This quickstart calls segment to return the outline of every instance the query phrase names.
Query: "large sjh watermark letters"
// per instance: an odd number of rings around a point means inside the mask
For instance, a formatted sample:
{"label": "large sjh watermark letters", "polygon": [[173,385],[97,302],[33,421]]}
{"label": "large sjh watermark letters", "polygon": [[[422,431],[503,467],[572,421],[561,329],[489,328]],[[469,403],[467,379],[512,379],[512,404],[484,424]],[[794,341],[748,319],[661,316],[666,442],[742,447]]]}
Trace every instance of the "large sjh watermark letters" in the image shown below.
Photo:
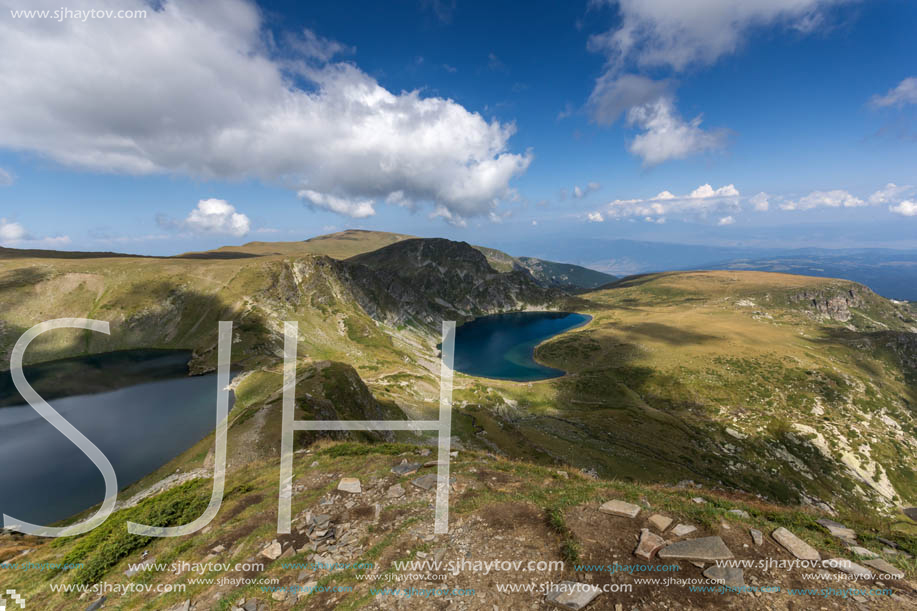
{"label": "large sjh watermark letters", "polygon": [[[449,513],[448,507],[450,484],[451,418],[455,333],[455,321],[443,321],[442,330],[439,415],[438,420],[294,421],[298,330],[298,322],[284,322],[284,347],[281,454],[277,534],[286,534],[291,532],[291,515],[294,431],[344,431],[438,431],[438,464],[434,529],[435,534],[448,533]],[[58,329],[83,329],[110,335],[109,322],[83,318],[61,318],[41,323],[26,331],[15,345],[11,357],[10,368],[15,387],[32,408],[80,449],[101,472],[105,485],[105,498],[95,514],[83,521],[64,527],[54,527],[31,524],[4,514],[3,521],[4,528],[36,536],[53,537],[73,536],[87,533],[103,523],[115,509],[118,489],[116,473],[104,453],[47,403],[29,384],[23,372],[24,354],[31,342],[41,334]],[[154,537],[175,537],[193,534],[207,526],[219,512],[224,494],[229,402],[230,369],[232,338],[232,322],[220,321],[218,335],[217,394],[213,485],[209,504],[201,516],[189,524],[173,527],[158,527],[127,522],[128,531],[133,534]]]}

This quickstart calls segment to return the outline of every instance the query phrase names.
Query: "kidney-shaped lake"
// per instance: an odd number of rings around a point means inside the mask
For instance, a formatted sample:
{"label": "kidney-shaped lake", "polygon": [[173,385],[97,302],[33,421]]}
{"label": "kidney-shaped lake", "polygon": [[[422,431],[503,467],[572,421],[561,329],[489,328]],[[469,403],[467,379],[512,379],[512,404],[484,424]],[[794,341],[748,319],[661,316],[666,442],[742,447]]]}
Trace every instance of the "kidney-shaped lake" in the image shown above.
{"label": "kidney-shaped lake", "polygon": [[454,370],[473,376],[518,381],[534,381],[562,376],[566,372],[537,363],[534,359],[534,349],[540,343],[563,332],[586,324],[591,320],[590,316],[576,313],[560,312],[519,312],[480,317],[458,327],[456,331]]}

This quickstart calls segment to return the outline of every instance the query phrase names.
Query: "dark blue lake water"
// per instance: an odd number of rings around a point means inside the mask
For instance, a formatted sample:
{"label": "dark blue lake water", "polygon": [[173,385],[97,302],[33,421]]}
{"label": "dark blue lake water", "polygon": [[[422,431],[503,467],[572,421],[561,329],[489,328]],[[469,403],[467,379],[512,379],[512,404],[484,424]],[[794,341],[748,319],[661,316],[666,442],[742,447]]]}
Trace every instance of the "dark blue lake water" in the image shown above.
{"label": "dark blue lake water", "polygon": [[564,371],[542,365],[533,360],[534,348],[540,343],[560,333],[583,325],[591,320],[591,316],[575,313],[553,312],[525,312],[493,315],[477,318],[456,328],[454,370],[473,376],[518,381],[532,381],[564,376]]}
{"label": "dark blue lake water", "polygon": [[[114,380],[131,379],[131,386],[97,393],[46,399],[48,403],[99,448],[111,462],[117,475],[120,489],[149,474],[212,432],[215,428],[217,387],[217,374],[187,377],[187,364],[190,352],[130,351],[104,360],[101,370]],[[104,495],[103,478],[91,461],[75,446],[28,405],[0,407],[0,512],[31,523],[46,524],[71,516],[101,502]],[[99,369],[99,357],[95,355],[82,364],[78,358],[58,362],[57,370],[70,373],[81,370],[88,363],[91,369]],[[41,365],[41,375],[54,377],[55,363]],[[145,369],[148,381],[139,383]],[[33,380],[27,367],[26,379]],[[32,385],[41,393],[39,382]]]}

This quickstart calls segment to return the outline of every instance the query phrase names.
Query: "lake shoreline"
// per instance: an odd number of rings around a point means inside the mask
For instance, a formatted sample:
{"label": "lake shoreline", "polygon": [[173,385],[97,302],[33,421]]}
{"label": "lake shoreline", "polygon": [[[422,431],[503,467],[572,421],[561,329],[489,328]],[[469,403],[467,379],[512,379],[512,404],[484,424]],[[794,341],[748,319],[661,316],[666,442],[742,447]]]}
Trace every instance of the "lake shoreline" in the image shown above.
{"label": "lake shoreline", "polygon": [[[558,379],[567,376],[569,372],[540,361],[534,357],[537,349],[546,342],[568,332],[585,327],[595,319],[592,315],[565,311],[531,311],[527,310],[482,316],[467,322],[457,328],[456,351],[454,370],[465,376],[487,380],[524,384]],[[563,321],[572,317],[580,318],[568,326],[564,326]],[[496,375],[483,371],[488,367],[499,370]],[[461,334],[462,328],[467,332],[464,338]],[[519,338],[513,338],[514,333],[518,334]]]}
{"label": "lake shoreline", "polygon": [[[195,374],[191,371],[192,351],[185,349],[164,349],[148,348],[86,354],[25,365],[23,371],[27,381],[46,401],[68,397],[98,394],[117,390],[150,381],[172,379],[208,374]],[[26,404],[13,383],[11,370],[0,371],[0,409]],[[116,375],[111,375],[112,368],[118,371]]]}

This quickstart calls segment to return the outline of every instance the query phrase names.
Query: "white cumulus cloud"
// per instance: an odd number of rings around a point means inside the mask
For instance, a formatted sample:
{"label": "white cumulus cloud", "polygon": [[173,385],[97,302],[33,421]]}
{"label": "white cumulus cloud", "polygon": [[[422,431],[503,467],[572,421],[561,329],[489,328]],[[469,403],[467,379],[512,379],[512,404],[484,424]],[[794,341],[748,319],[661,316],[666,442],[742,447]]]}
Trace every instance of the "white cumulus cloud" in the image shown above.
{"label": "white cumulus cloud", "polygon": [[576,198],[582,198],[600,189],[601,187],[600,183],[592,181],[594,182],[589,182],[586,186],[582,187],[578,185],[574,186],[572,194]]}
{"label": "white cumulus cloud", "polygon": [[797,200],[790,200],[780,204],[780,208],[784,210],[808,210],[825,207],[828,208],[847,208],[858,207],[868,205],[865,201],[855,196],[844,190],[837,189],[829,191],[815,191]]}
{"label": "white cumulus cloud", "polygon": [[917,104],[917,77],[909,77],[904,79],[895,87],[890,90],[884,95],[876,95],[870,101],[874,107],[904,106],[910,104]]}
{"label": "white cumulus cloud", "polygon": [[[3,111],[0,115],[0,148],[41,154],[62,164],[93,171],[135,174],[172,173],[204,178],[255,179],[321,194],[325,200],[380,201],[399,191],[405,201],[442,207],[458,218],[489,214],[501,200],[512,195],[510,181],[528,168],[533,154],[508,150],[515,125],[487,119],[450,99],[423,95],[418,91],[390,91],[353,64],[332,59],[352,49],[310,32],[274,38],[256,5],[245,0],[165,0],[151,5],[139,0],[74,0],[69,9],[147,10],[147,19],[50,22],[38,19],[0,19],[0,89],[3,93]],[[29,8],[60,8],[51,0],[37,0]]]}
{"label": "white cumulus cloud", "polygon": [[606,52],[616,62],[630,61],[642,67],[667,67],[680,71],[691,65],[708,65],[725,55],[736,51],[753,28],[771,25],[788,26],[804,33],[815,31],[823,22],[821,17],[830,6],[841,4],[848,0],[708,0],[691,2],[680,0],[598,0],[616,7],[620,18],[615,28],[590,38],[590,48]]}
{"label": "white cumulus cloud", "polygon": [[702,185],[693,191],[692,191],[689,197],[695,199],[700,199],[714,197],[737,197],[741,194],[732,183],[714,190],[709,183]]}
{"label": "white cumulus cloud", "polygon": [[905,200],[894,206],[890,206],[889,209],[892,213],[910,217],[917,216],[917,202]]}
{"label": "white cumulus cloud", "polygon": [[666,217],[675,215],[702,220],[715,213],[726,213],[740,210],[740,192],[732,183],[715,189],[710,184],[703,184],[685,196],[678,196],[667,190],[661,192],[652,198],[640,199],[614,200],[607,205],[605,214],[612,218],[643,217],[646,221],[663,222]]}
{"label": "white cumulus cloud", "polygon": [[908,194],[913,191],[913,187],[908,185],[899,186],[893,183],[888,183],[887,185],[871,194],[868,201],[871,204],[877,205],[890,203],[902,200]]}
{"label": "white cumulus cloud", "polygon": [[[297,195],[311,206],[323,209],[353,218],[365,218],[374,215],[375,211],[372,199],[353,199],[320,193],[313,190],[301,190]],[[390,203],[395,203],[402,200],[402,196],[396,197],[394,192],[387,198]]]}
{"label": "white cumulus cloud", "polygon": [[596,211],[587,213],[587,218],[588,222],[595,222],[600,223],[605,221],[604,217],[601,212]]}
{"label": "white cumulus cloud", "polygon": [[22,224],[10,220],[6,218],[0,218],[0,246],[15,247],[38,248],[58,248],[66,245],[71,242],[70,237],[65,235],[41,237],[30,234]]}
{"label": "white cumulus cloud", "polygon": [[596,84],[588,100],[588,106],[592,120],[601,125],[610,125],[616,122],[619,117],[633,107],[645,105],[661,98],[669,88],[668,81],[656,81],[642,75],[628,74],[618,75],[611,71],[607,71],[597,79]]}
{"label": "white cumulus cloud", "polygon": [[735,217],[731,216],[726,216],[719,219],[717,223],[718,226],[724,226],[731,225],[735,223]]}
{"label": "white cumulus cloud", "polygon": [[593,120],[602,125],[612,124],[625,112],[631,124],[645,130],[631,142],[629,150],[642,158],[647,166],[723,147],[726,133],[720,130],[709,131],[700,128],[700,116],[688,121],[681,118],[673,102],[671,78],[658,78],[668,72],[673,76],[689,68],[710,65],[723,56],[735,52],[753,29],[768,26],[788,27],[805,34],[825,29],[825,14],[832,6],[857,0],[701,0],[690,2],[683,0],[590,0],[593,5],[608,5],[616,11],[615,27],[590,37],[587,45],[591,51],[604,54],[607,60],[603,73],[596,81],[587,104]]}
{"label": "white cumulus cloud", "polygon": [[17,242],[26,238],[26,230],[21,224],[10,221],[4,218],[0,218],[0,244],[5,244]]}
{"label": "white cumulus cloud", "polygon": [[754,210],[763,212],[768,211],[770,203],[770,198],[768,194],[763,192],[760,192],[748,200],[753,206]]}
{"label": "white cumulus cloud", "polygon": [[670,97],[662,97],[653,102],[631,108],[627,114],[628,123],[645,130],[634,138],[629,147],[630,152],[642,158],[645,165],[655,165],[671,159],[680,159],[694,154],[721,148],[726,144],[726,133],[721,130],[708,131],[701,128],[701,115],[686,122],[678,113]]}
{"label": "white cumulus cloud", "polygon": [[244,214],[236,212],[236,209],[225,200],[212,198],[199,201],[196,208],[188,215],[184,222],[184,226],[194,232],[210,234],[229,235],[240,237],[246,235],[250,230],[250,219]]}

